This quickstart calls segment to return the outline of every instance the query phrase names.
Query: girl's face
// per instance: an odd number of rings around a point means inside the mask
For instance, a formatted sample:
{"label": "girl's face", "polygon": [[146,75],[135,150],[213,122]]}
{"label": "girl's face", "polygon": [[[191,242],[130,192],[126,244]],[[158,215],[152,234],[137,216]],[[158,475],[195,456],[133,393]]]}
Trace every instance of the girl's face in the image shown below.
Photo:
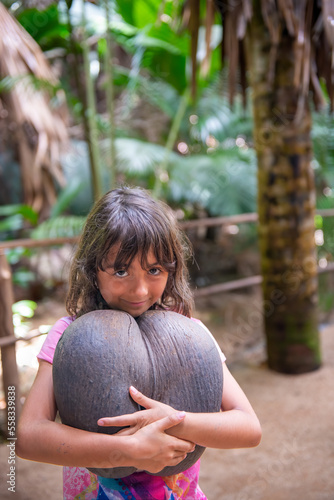
{"label": "girl's face", "polygon": [[135,317],[142,314],[161,298],[167,283],[168,276],[168,272],[161,267],[157,262],[154,252],[150,250],[147,256],[147,268],[143,269],[140,260],[141,255],[137,255],[132,261],[129,267],[125,269],[114,269],[114,261],[117,254],[117,249],[114,251],[110,251],[107,261],[104,267],[104,271],[98,269],[97,276],[97,282],[100,292],[105,300],[112,309],[124,311]]}

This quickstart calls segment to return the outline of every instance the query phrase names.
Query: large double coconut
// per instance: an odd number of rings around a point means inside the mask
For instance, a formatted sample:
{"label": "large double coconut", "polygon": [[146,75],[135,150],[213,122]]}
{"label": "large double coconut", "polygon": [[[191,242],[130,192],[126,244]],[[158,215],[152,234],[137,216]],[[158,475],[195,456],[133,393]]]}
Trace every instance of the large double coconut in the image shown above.
{"label": "large double coconut", "polygon": [[[216,343],[210,334],[198,323],[177,313],[161,311],[149,311],[136,319],[124,312],[109,310],[89,312],[75,320],[64,332],[57,346],[53,363],[53,374],[55,398],[61,419],[64,424],[94,432],[115,433],[120,428],[97,426],[97,420],[102,417],[123,415],[141,410],[128,394],[131,384],[147,396],[167,404],[176,409],[191,412],[216,412],[220,410],[223,384],[222,364],[220,354]],[[178,466],[167,466],[156,475],[166,476],[184,471],[196,462],[205,449],[197,445]],[[132,466],[106,469],[89,469],[94,473],[106,477],[124,477],[136,471]]]}

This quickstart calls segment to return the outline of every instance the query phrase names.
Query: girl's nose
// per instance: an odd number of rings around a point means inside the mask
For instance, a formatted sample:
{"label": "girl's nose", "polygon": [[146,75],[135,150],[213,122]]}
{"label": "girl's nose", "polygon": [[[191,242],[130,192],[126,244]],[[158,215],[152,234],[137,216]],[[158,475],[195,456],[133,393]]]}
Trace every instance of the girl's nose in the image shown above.
{"label": "girl's nose", "polygon": [[134,293],[138,299],[146,296],[148,292],[148,288],[145,279],[141,278],[136,278],[138,279],[134,279],[132,285],[132,293]]}

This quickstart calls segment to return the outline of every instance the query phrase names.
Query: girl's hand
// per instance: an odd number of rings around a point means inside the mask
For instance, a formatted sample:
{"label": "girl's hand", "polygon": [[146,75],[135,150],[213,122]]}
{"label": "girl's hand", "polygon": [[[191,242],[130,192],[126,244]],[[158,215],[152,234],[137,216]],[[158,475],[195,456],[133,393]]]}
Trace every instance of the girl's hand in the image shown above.
{"label": "girl's hand", "polygon": [[131,454],[132,465],[141,470],[145,470],[152,473],[157,473],[167,466],[174,466],[180,463],[190,452],[194,451],[195,445],[188,441],[174,437],[164,432],[182,422],[185,417],[185,412],[174,412],[168,416],[158,420],[141,428],[132,435],[125,438],[130,440],[128,448]]}
{"label": "girl's hand", "polygon": [[167,416],[174,414],[179,414],[179,412],[171,407],[165,404],[149,398],[145,396],[133,387],[130,387],[130,392],[132,399],[142,407],[146,408],[146,410],[139,411],[129,414],[113,417],[104,417],[98,420],[98,425],[103,426],[119,426],[121,427],[126,426],[127,428],[118,432],[117,435],[131,435],[135,433],[140,429]]}
{"label": "girl's hand", "polygon": [[145,396],[134,388],[130,387],[130,393],[135,402],[147,409],[130,414],[115,417],[106,417],[99,419],[98,424],[106,426],[129,426],[117,433],[117,436],[125,436],[130,439],[129,451],[131,449],[131,458],[134,467],[153,473],[160,472],[164,467],[178,465],[190,452],[194,451],[195,445],[187,440],[180,439],[169,434],[170,429],[174,428],[181,424],[186,416],[186,412],[180,412],[167,405],[149,398]]}

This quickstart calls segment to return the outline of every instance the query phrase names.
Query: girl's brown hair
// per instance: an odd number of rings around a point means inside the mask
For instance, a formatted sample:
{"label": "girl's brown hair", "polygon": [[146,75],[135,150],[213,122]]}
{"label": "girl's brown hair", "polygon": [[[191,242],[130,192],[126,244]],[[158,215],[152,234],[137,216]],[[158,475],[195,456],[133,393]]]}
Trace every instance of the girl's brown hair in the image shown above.
{"label": "girl's brown hair", "polygon": [[80,316],[90,311],[108,307],[97,287],[97,270],[104,270],[105,263],[111,248],[117,245],[118,251],[114,264],[115,268],[120,269],[128,266],[136,255],[140,254],[143,268],[145,268],[147,254],[152,249],[158,262],[169,274],[166,287],[161,298],[161,303],[152,305],[152,309],[169,309],[190,317],[193,302],[189,284],[189,278],[186,260],[191,254],[190,245],[187,238],[180,230],[171,209],[166,204],[156,201],[144,189],[127,187],[113,190],[105,194],[94,206],[87,218],[81,238],[70,270],[69,289],[66,302],[67,311],[72,316]]}

